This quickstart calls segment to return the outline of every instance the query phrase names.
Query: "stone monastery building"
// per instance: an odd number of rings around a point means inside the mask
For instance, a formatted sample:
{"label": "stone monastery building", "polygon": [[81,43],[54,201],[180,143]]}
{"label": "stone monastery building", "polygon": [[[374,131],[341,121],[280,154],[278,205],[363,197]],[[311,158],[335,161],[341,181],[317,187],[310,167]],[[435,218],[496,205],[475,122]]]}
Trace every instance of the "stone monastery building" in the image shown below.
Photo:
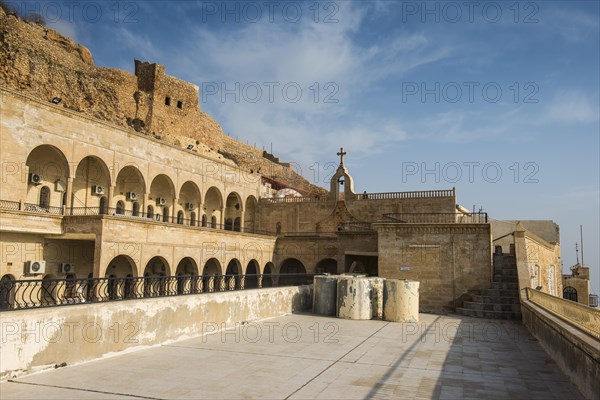
{"label": "stone monastery building", "polygon": [[[181,276],[182,288],[195,277],[233,276],[232,285],[262,286],[279,274],[356,272],[381,277],[414,279],[421,282],[420,303],[422,310],[444,311],[457,310],[468,313],[486,290],[516,290],[518,286],[541,286],[541,291],[560,296],[562,288],[558,227],[551,221],[491,222],[485,213],[470,213],[457,204],[455,189],[409,192],[355,193],[352,176],[343,161],[352,155],[339,150],[340,162],[327,191],[311,185],[272,155],[229,138],[212,118],[200,110],[198,87],[167,75],[162,65],[135,61],[135,73],[96,67],[88,49],[40,25],[24,23],[0,11],[3,30],[0,49],[0,160],[2,171],[0,194],[1,280],[56,278],[150,277]],[[510,303],[488,310],[493,316],[509,318],[518,315],[518,306]],[[115,296],[127,296],[127,287],[116,290]],[[501,268],[514,268],[504,280]]]}

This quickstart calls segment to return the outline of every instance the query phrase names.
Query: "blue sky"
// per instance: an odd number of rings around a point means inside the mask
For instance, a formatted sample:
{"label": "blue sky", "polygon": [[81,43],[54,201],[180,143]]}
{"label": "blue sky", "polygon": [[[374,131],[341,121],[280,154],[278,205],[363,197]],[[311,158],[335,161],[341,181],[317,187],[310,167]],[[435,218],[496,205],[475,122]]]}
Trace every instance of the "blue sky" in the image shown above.
{"label": "blue sky", "polygon": [[227,134],[272,151],[283,159],[295,162],[305,177],[323,186],[341,145],[348,151],[346,162],[354,177],[356,191],[376,192],[457,188],[459,202],[467,208],[482,208],[494,219],[552,219],[560,224],[564,271],[575,262],[574,243],[579,240],[579,224],[584,224],[585,260],[593,269],[592,287],[596,293],[600,290],[599,255],[600,54],[599,1],[475,2],[469,6],[462,2],[345,1],[331,2],[82,2],[70,11],[65,3],[58,2],[61,19],[47,3],[29,3],[47,16],[48,24],[90,48],[98,65],[133,71],[133,58],[165,64],[167,73],[197,84],[202,90],[201,108],[217,119]]}

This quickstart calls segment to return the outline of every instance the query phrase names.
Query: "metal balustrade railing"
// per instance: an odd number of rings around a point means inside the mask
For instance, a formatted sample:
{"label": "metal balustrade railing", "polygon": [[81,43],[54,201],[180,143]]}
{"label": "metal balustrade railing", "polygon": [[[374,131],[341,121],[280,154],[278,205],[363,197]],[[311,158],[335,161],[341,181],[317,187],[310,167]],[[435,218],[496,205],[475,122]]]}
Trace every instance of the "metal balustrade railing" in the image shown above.
{"label": "metal balustrade railing", "polygon": [[383,214],[381,222],[404,223],[488,223],[488,215],[484,212],[479,212],[477,213],[389,213]]}
{"label": "metal balustrade railing", "polygon": [[0,311],[4,311],[118,301],[140,299],[221,292],[312,284],[314,274],[281,274],[237,275],[186,275],[162,277],[162,276],[110,278],[58,279],[26,280],[0,280]]}

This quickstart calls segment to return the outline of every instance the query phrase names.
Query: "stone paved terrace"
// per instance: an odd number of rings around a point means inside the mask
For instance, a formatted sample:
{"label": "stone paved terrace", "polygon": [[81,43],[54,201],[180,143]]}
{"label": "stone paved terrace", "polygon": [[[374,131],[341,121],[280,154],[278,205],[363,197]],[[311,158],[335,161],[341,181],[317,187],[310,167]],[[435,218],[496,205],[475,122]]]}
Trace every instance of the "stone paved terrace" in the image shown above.
{"label": "stone paved terrace", "polygon": [[[242,325],[235,329],[167,344],[82,364],[44,371],[0,384],[0,398],[5,399],[106,399],[110,398],[193,399],[333,399],[466,398],[489,399],[572,399],[581,398],[578,391],[519,322],[475,319],[465,317],[422,314],[420,324],[402,324],[379,321],[353,321],[313,316],[309,314],[295,314]],[[212,330],[214,326],[206,325],[206,331]]]}

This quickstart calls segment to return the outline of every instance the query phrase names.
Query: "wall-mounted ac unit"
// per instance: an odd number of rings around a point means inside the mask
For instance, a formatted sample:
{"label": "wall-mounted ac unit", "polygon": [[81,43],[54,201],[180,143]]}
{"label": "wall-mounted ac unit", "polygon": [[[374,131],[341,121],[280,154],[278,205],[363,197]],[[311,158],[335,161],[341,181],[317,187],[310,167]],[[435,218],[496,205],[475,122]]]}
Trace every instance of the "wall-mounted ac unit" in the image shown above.
{"label": "wall-mounted ac unit", "polygon": [[61,263],[60,268],[60,272],[64,274],[71,274],[75,273],[75,268],[74,264],[70,263]]}
{"label": "wall-mounted ac unit", "polygon": [[131,201],[134,201],[138,199],[138,197],[137,193],[133,192],[127,192],[127,199]]}
{"label": "wall-mounted ac unit", "polygon": [[42,183],[42,179],[41,175],[35,173],[31,173],[30,176],[30,183],[35,184],[40,184]]}
{"label": "wall-mounted ac unit", "polygon": [[96,186],[92,186],[92,193],[96,195],[103,195],[105,194],[105,190],[104,187],[98,185]]}
{"label": "wall-mounted ac unit", "polygon": [[187,203],[187,209],[191,211],[195,209],[195,204],[193,203]]}
{"label": "wall-mounted ac unit", "polygon": [[157,204],[162,206],[166,205],[166,199],[161,197],[159,197],[156,201]]}
{"label": "wall-mounted ac unit", "polygon": [[26,263],[25,270],[26,274],[30,275],[43,274],[45,273],[46,266],[46,262],[44,261],[35,261],[31,260],[33,261],[27,261]]}

